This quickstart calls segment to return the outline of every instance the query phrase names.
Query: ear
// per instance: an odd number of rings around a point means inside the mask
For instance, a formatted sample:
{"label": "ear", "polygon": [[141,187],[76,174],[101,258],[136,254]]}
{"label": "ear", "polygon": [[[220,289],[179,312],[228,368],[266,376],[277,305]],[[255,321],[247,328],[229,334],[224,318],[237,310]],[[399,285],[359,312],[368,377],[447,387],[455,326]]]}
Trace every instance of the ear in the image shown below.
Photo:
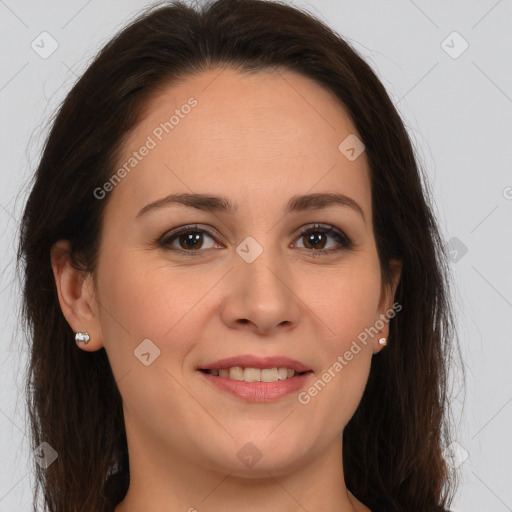
{"label": "ear", "polygon": [[390,286],[383,287],[378,309],[378,316],[376,319],[376,325],[379,329],[379,333],[374,337],[374,353],[379,352],[384,346],[379,343],[379,339],[383,337],[388,338],[389,334],[389,320],[395,316],[397,312],[401,310],[401,305],[395,309],[393,306],[394,302],[394,297],[400,280],[402,269],[402,262],[398,260],[390,260],[390,269],[392,278]]}
{"label": "ear", "polygon": [[103,346],[97,306],[95,298],[94,282],[91,273],[75,268],[72,264],[70,257],[70,245],[68,240],[60,240],[51,247],[51,261],[61,310],[69,325],[75,333],[87,331],[90,336],[89,343],[77,342],[78,347],[85,351],[97,351]]}

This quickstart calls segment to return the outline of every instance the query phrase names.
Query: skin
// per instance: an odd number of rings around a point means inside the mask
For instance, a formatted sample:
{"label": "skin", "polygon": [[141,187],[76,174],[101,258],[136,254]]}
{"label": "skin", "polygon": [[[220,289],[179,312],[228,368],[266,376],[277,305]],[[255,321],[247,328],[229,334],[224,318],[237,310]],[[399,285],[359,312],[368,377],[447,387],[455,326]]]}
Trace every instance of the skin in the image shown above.
{"label": "skin", "polygon": [[[126,499],[115,508],[116,512],[179,510],[221,512],[294,511],[341,512],[370,510],[346,489],[342,464],[342,432],[360,402],[369,374],[372,356],[382,349],[378,339],[389,334],[387,323],[307,405],[300,404],[296,392],[273,402],[249,403],[216,389],[196,369],[219,359],[242,354],[285,355],[308,364],[313,371],[308,386],[315,382],[349,348],[360,332],[373,325],[392,305],[401,265],[393,261],[393,287],[383,288],[373,229],[370,176],[366,153],[351,162],[338,150],[338,144],[357,129],[336,97],[308,78],[288,71],[245,74],[229,69],[212,69],[167,88],[149,102],[146,114],[127,139],[119,164],[142,145],[157,126],[192,96],[199,104],[108,194],[97,268],[93,275],[76,271],[68,262],[66,241],[59,241],[52,250],[52,260],[62,311],[73,330],[90,332],[91,341],[78,347],[89,352],[105,348],[122,396],[130,459],[131,484]],[[223,196],[239,205],[236,214],[202,211],[186,206],[165,206],[136,217],[141,208],[171,193],[204,193]],[[176,251],[158,245],[154,241],[176,227],[195,223],[213,228],[217,236],[203,235],[200,257],[179,256],[179,239],[170,242]],[[366,220],[351,208],[336,206],[285,214],[283,208],[291,196],[319,192],[346,194],[358,202]],[[299,228],[316,223],[330,224],[353,240],[355,248],[345,249],[330,235],[307,246],[307,236],[297,236]],[[264,251],[249,264],[235,250],[248,235],[254,238]],[[159,348],[161,355],[146,367],[133,352],[147,338]],[[250,469],[236,455],[248,441],[256,446],[262,458]],[[315,248],[341,249],[328,255],[312,256]]]}

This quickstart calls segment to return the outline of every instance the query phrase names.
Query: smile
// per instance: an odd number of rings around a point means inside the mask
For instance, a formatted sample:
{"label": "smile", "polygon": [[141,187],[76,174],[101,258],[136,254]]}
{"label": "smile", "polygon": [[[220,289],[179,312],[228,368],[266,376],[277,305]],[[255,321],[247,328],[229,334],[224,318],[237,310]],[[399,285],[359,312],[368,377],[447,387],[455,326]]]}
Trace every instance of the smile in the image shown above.
{"label": "smile", "polygon": [[279,367],[264,369],[245,367],[232,367],[220,369],[199,370],[199,373],[205,377],[210,385],[221,391],[248,402],[267,402],[277,400],[295,392],[299,392],[305,385],[306,380],[312,375],[312,371],[299,372],[283,367]]}
{"label": "smile", "polygon": [[235,366],[235,367],[219,369],[205,370],[201,370],[212,375],[228,378],[239,381],[252,382],[266,382],[268,383],[291,378],[306,372],[297,372],[293,369],[282,367],[277,367],[265,369]]}

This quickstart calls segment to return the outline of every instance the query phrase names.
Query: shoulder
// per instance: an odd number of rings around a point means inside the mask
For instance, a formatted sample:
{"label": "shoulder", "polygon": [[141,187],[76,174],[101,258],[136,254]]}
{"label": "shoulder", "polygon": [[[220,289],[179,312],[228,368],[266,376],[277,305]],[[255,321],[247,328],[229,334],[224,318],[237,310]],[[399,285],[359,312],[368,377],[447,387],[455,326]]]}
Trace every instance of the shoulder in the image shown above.
{"label": "shoulder", "polygon": [[[434,508],[423,509],[420,511],[415,511],[418,512],[452,512],[448,509],[447,509],[440,507],[436,507]],[[371,512],[394,512],[396,511],[390,509],[389,507],[383,506],[379,506],[371,508]]]}

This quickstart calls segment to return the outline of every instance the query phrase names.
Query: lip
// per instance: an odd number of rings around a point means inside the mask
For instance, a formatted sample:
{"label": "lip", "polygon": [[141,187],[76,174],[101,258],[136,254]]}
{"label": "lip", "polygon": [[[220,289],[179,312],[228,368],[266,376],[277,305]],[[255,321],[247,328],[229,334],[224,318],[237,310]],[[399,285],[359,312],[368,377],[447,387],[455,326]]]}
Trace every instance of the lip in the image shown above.
{"label": "lip", "polygon": [[222,359],[215,362],[205,364],[197,369],[202,370],[217,370],[239,366],[239,367],[248,368],[267,369],[283,367],[293,369],[299,373],[311,371],[311,368],[299,361],[290,358],[286,356],[275,356],[261,357],[248,354]]}
{"label": "lip", "polygon": [[211,384],[217,388],[247,402],[268,402],[280,399],[292,393],[297,392],[304,387],[306,382],[313,373],[309,372],[279,381],[269,383],[263,382],[251,382],[239,381],[226,377],[216,376],[198,370],[197,372],[205,378]]}

